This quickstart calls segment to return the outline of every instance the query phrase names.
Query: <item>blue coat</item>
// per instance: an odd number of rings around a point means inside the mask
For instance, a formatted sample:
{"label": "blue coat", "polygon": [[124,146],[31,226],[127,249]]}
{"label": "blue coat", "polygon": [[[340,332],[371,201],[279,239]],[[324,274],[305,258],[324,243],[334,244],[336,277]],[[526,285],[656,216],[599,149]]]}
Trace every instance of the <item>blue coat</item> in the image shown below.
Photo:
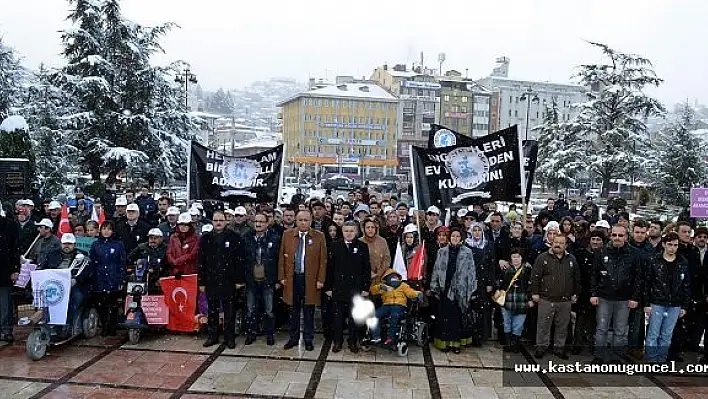
{"label": "blue coat", "polygon": [[122,242],[109,238],[99,238],[91,247],[89,255],[90,259],[89,269],[89,274],[91,277],[91,290],[95,292],[114,292],[119,290],[121,284],[125,277],[125,273],[127,264],[126,255]]}
{"label": "blue coat", "polygon": [[[274,230],[267,230],[260,241],[262,253],[262,261],[264,262],[266,279],[265,284],[269,287],[275,287],[278,274],[278,263],[281,238]],[[248,287],[253,287],[256,282],[253,276],[253,267],[255,263],[255,258],[257,251],[257,245],[254,232],[250,231],[245,234],[244,238],[246,246],[246,253],[245,282]]]}

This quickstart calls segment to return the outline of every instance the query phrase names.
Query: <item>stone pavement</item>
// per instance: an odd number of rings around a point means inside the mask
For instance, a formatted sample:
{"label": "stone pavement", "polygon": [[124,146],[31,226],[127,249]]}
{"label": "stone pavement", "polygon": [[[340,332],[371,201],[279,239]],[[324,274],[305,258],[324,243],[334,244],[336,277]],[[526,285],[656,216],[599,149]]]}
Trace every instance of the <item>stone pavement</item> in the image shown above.
{"label": "stone pavement", "polygon": [[[704,375],[637,375],[631,383],[611,383],[612,376],[597,374],[570,375],[503,372],[513,364],[502,359],[508,355],[517,364],[536,364],[529,354],[505,355],[496,344],[490,343],[481,348],[470,348],[457,355],[427,348],[412,347],[406,357],[381,349],[353,354],[346,349],[337,354],[330,353],[331,344],[317,337],[315,351],[307,352],[301,347],[286,351],[281,348],[288,337],[279,333],[275,346],[267,346],[262,338],[247,348],[240,337],[234,351],[221,346],[202,348],[203,338],[190,335],[149,334],[138,346],[127,345],[125,336],[79,340],[65,347],[51,349],[49,355],[40,361],[33,362],[26,357],[23,340],[28,331],[19,328],[16,345],[0,348],[0,398],[188,398],[192,399],[239,398],[446,398],[562,398],[573,399],[596,398],[701,398],[708,394],[708,377]],[[542,362],[559,359],[547,356]],[[581,356],[570,360],[589,360]]]}

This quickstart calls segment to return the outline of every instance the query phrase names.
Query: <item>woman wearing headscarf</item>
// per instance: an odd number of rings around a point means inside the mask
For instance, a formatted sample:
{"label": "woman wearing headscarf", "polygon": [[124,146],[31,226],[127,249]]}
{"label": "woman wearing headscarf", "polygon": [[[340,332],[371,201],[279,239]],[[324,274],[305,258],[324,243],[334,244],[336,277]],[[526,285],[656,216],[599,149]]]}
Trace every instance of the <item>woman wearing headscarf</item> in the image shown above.
{"label": "woman wearing headscarf", "polygon": [[461,347],[468,345],[471,341],[471,337],[467,333],[462,317],[470,311],[471,300],[477,290],[478,283],[473,253],[463,242],[463,232],[456,229],[451,232],[449,245],[439,249],[431,279],[431,291],[440,301],[437,312],[435,329],[433,335],[435,347],[444,352],[451,350],[455,353],[460,353]]}
{"label": "woman wearing headscarf", "polygon": [[473,254],[477,278],[482,295],[476,303],[477,315],[482,316],[475,320],[475,326],[467,326],[474,329],[473,341],[469,343],[477,346],[481,345],[481,341],[488,339],[491,335],[492,329],[492,308],[489,300],[482,300],[490,295],[498,273],[494,267],[494,254],[493,241],[487,240],[487,236],[484,233],[484,225],[479,222],[475,222],[471,226],[466,244],[471,250]]}

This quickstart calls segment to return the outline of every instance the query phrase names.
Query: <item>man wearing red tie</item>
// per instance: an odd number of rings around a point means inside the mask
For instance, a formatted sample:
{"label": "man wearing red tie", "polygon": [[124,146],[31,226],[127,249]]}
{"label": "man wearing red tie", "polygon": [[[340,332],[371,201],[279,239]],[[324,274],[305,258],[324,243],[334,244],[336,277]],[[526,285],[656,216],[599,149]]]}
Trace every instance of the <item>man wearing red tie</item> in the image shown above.
{"label": "man wearing red tie", "polygon": [[314,316],[315,306],[320,304],[320,291],[323,287],[326,275],[327,253],[325,238],[324,234],[311,228],[312,216],[308,210],[300,210],[296,216],[296,228],[284,232],[279,257],[279,265],[278,280],[283,287],[283,301],[291,307],[289,334],[289,340],[284,346],[285,351],[298,345],[300,337],[300,322],[301,312],[304,313],[304,334],[305,350],[310,351],[314,350]]}
{"label": "man wearing red tie", "polygon": [[[368,245],[357,239],[358,229],[357,223],[353,221],[346,221],[343,226],[343,240],[336,241],[332,245],[330,258],[328,262],[327,278],[325,284],[325,294],[332,299],[333,317],[334,343],[332,351],[336,353],[341,351],[343,343],[343,330],[344,322],[351,313],[351,306],[353,299],[356,295],[366,296],[368,288],[371,283],[371,265]],[[351,319],[348,325],[349,334],[348,343],[349,348],[352,353],[358,353],[357,325]]]}

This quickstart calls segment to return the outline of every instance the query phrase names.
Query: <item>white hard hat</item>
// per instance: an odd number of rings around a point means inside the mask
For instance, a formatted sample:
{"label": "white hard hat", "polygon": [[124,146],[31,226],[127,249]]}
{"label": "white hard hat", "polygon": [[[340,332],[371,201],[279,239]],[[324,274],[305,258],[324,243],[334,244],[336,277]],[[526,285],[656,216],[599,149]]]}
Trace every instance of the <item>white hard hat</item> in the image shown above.
{"label": "white hard hat", "polygon": [[164,235],[162,231],[160,229],[156,228],[149,229],[148,236],[156,236],[163,237]]}
{"label": "white hard hat", "polygon": [[115,205],[118,206],[125,206],[129,203],[127,203],[127,199],[124,197],[120,197],[116,199]]}
{"label": "white hard hat", "polygon": [[193,222],[189,213],[183,213],[179,215],[178,219],[177,224],[190,224]]}
{"label": "white hard hat", "polygon": [[48,208],[49,210],[60,209],[62,208],[61,204],[57,201],[51,201]]}
{"label": "white hard hat", "polygon": [[167,211],[166,215],[169,216],[173,215],[177,216],[181,213],[180,212],[179,208],[175,207],[176,206],[172,206],[168,208]]}
{"label": "white hard hat", "polygon": [[132,211],[139,212],[140,210],[138,205],[134,203],[132,203],[128,205],[126,210],[128,211]]}
{"label": "white hard hat", "polygon": [[76,243],[76,239],[73,233],[64,233],[61,238],[61,243],[63,244],[67,243],[68,244],[74,244]]}
{"label": "white hard hat", "polygon": [[412,233],[414,233],[418,231],[417,227],[413,223],[409,224],[404,228],[403,234]]}

